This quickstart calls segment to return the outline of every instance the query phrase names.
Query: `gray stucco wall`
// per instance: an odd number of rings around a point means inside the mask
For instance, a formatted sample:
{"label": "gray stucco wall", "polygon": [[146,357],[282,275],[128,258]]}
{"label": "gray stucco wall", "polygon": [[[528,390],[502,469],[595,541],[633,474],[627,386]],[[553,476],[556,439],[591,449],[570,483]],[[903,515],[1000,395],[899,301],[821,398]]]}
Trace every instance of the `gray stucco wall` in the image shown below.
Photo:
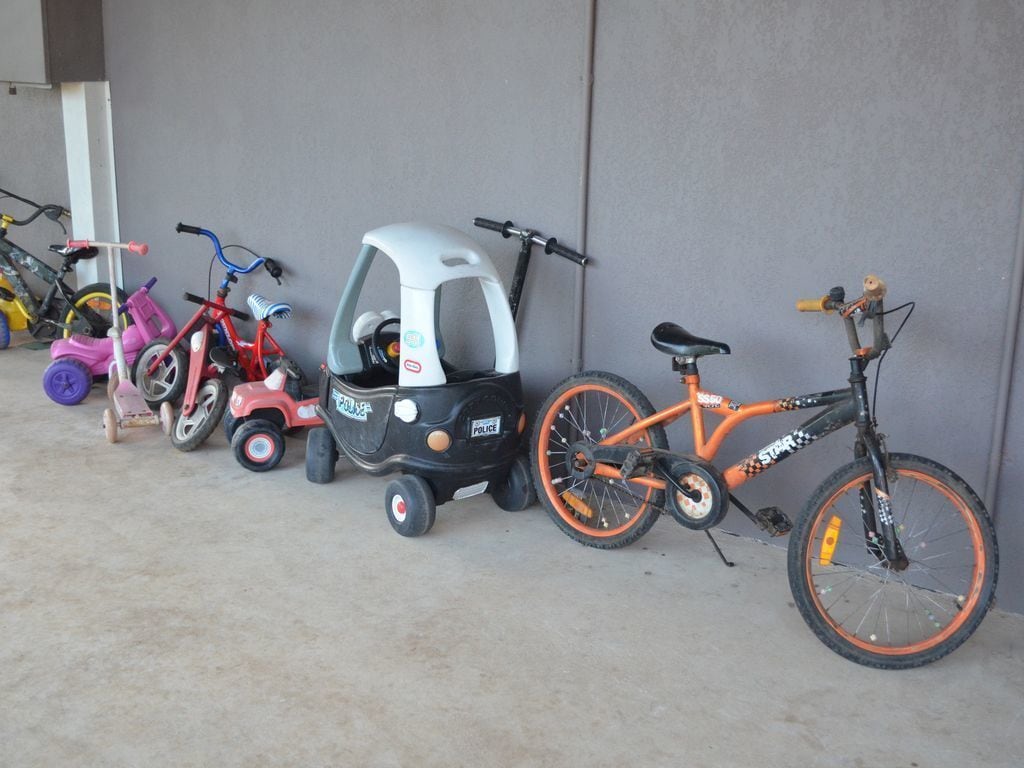
{"label": "gray stucco wall", "polygon": [[[912,299],[919,304],[882,369],[877,413],[891,449],[926,454],[956,469],[980,492],[984,489],[1006,306],[1024,176],[1024,7],[1021,3],[679,3],[600,3],[597,27],[589,243],[601,265],[587,276],[585,365],[619,371],[637,382],[660,408],[681,396],[667,358],[648,345],[649,332],[661,320],[674,320],[692,332],[730,343],[734,355],[702,364],[704,386],[744,401],[841,387],[848,372],[846,338],[835,318],[798,315],[792,300],[819,295],[838,283],[855,293],[864,274],[877,271],[890,283],[890,307]],[[836,463],[851,458],[849,433],[842,432],[744,487],[738,495],[750,505],[778,504],[793,514]],[[733,434],[740,451],[719,454],[737,460],[803,420],[796,414],[753,422]],[[999,598],[1003,606],[1023,610],[1021,567],[1012,543],[1005,551]],[[1014,492],[998,505],[1000,535],[1020,544],[1022,525]],[[680,423],[669,432],[673,446],[689,446],[688,428]],[[1016,428],[1007,445],[1019,457],[1024,435]],[[726,521],[743,532],[753,530],[739,514]],[[1004,490],[1021,482],[1008,462]]]}
{"label": "gray stucco wall", "polygon": [[[622,372],[663,406],[680,396],[668,359],[648,346],[650,328],[664,319],[733,345],[733,356],[704,362],[705,386],[745,401],[838,387],[846,376],[844,337],[835,318],[797,315],[791,302],[843,283],[852,293],[865,273],[876,270],[890,282],[890,305],[916,299],[918,307],[884,366],[877,410],[892,449],[924,453],[953,467],[981,492],[984,485],[1009,278],[1024,182],[1024,4],[1018,2],[668,2],[598,2],[588,235],[585,365]],[[239,301],[252,288],[295,303],[296,316],[278,326],[282,342],[310,370],[323,356],[328,325],[364,230],[408,219],[438,221],[469,230],[473,215],[513,218],[575,245],[582,100],[585,0],[507,4],[496,2],[295,2],[178,2],[107,0],[104,10],[122,234],[152,242],[150,262],[128,262],[130,283],[159,273],[158,295],[184,318],[181,290],[203,291],[210,252],[204,241],[172,233],[176,221],[202,224],[285,263],[288,282],[278,289],[264,274],[239,286]],[[572,268],[540,258],[531,277],[521,329],[524,379],[534,399],[569,371]],[[1020,351],[997,515],[1004,555],[999,597],[1002,607],[1024,611],[1024,524],[1017,508],[1024,447]],[[778,504],[794,515],[820,479],[850,455],[849,436],[841,433],[741,490],[748,505]],[[734,461],[795,424],[799,417],[778,416],[740,428],[720,458]],[[474,233],[510,274],[515,246],[480,230]],[[393,303],[392,274],[382,274],[367,308]],[[449,329],[476,328],[476,308],[452,315]],[[669,431],[675,447],[689,445],[685,428]],[[726,523],[750,533],[737,514]]]}
{"label": "gray stucco wall", "polygon": [[[59,86],[49,90],[20,86],[16,95],[9,95],[6,85],[0,91],[0,187],[43,204],[51,202],[69,206],[66,157],[64,146],[63,119]],[[61,242],[64,236],[61,228],[42,217],[27,228],[11,228],[9,238],[34,254],[44,254],[49,244]],[[0,209],[18,217],[31,213],[31,209],[13,200],[0,201]]]}
{"label": "gray stucco wall", "polygon": [[[161,275],[160,293],[185,317],[180,291],[203,292],[211,250],[207,241],[172,232],[177,221],[208,226],[226,243],[241,243],[280,261],[289,271],[280,289],[263,272],[236,287],[239,304],[252,289],[292,302],[297,313],[274,328],[280,342],[311,373],[324,357],[329,325],[364,232],[380,225],[409,220],[436,221],[472,231],[472,217],[510,218],[562,237],[573,237],[577,227],[578,140],[582,106],[583,4],[569,0],[520,3],[511,26],[503,2],[290,3],[286,14],[276,2],[146,2],[111,0],[104,5],[122,233],[152,243],[152,265],[129,265],[128,275],[142,280],[151,268]],[[552,300],[551,289],[571,291],[572,271],[550,259],[537,259],[528,287],[528,311],[521,324],[524,369],[533,372],[535,388],[569,373],[572,304]],[[511,274],[516,249],[494,234],[481,230],[472,233],[488,248],[506,277]],[[384,269],[365,309],[397,308],[397,280]],[[481,301],[474,295],[468,328],[479,328]]]}

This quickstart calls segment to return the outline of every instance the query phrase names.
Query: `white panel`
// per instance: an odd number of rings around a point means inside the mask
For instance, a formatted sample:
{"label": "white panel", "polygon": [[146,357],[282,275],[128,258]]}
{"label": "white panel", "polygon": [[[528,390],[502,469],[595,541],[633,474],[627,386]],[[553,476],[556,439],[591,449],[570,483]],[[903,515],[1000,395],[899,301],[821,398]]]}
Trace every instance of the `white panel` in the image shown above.
{"label": "white panel", "polygon": [[[61,86],[68,174],[69,200],[72,216],[72,236],[77,239],[120,241],[113,156],[109,88],[107,83],[66,83]],[[80,286],[100,279],[96,259],[76,265],[76,275]],[[118,280],[123,285],[120,256],[117,256]],[[144,236],[133,235],[134,239],[142,241]]]}
{"label": "white panel", "polygon": [[47,82],[44,46],[42,8],[41,0],[4,0],[0,9],[0,81],[43,84]]}

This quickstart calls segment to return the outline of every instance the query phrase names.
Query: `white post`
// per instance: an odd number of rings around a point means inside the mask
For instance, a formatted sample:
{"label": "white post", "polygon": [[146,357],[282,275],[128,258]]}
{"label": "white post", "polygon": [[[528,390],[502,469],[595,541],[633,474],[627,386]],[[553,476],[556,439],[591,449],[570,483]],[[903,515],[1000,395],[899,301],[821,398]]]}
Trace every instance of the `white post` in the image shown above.
{"label": "white post", "polygon": [[[69,203],[72,214],[72,239],[118,241],[120,237],[117,206],[112,137],[109,86],[107,82],[61,83],[61,89],[69,188]],[[80,262],[75,268],[79,286],[99,281],[97,259]],[[117,282],[123,285],[120,254],[116,254]]]}

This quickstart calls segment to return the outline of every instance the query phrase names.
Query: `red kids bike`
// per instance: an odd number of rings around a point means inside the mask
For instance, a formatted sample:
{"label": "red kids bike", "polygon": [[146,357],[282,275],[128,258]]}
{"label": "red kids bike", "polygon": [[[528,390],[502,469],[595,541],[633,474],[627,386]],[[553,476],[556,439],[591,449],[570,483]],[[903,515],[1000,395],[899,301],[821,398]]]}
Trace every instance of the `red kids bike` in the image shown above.
{"label": "red kids bike", "polygon": [[[141,350],[135,362],[132,374],[137,386],[152,408],[164,402],[175,402],[184,392],[184,399],[171,431],[171,443],[181,451],[192,451],[206,440],[223,417],[228,399],[228,388],[220,377],[227,371],[245,381],[263,380],[283,359],[283,350],[270,334],[271,319],[288,317],[292,307],[283,303],[273,303],[257,294],[249,295],[247,302],[258,320],[256,336],[252,342],[242,338],[234,326],[233,319],[247,321],[251,316],[227,306],[227,298],[239,274],[249,274],[262,265],[279,284],[282,268],[274,261],[244,249],[256,257],[247,267],[228,261],[217,235],[208,230],[179,223],[175,231],[205,236],[213,242],[216,258],[227,270],[213,301],[188,293],[183,294],[186,300],[201,306],[172,340],[160,339],[153,341]],[[180,345],[191,331],[188,357]]]}
{"label": "red kids bike", "polygon": [[[667,511],[684,527],[707,532],[724,518],[730,503],[774,536],[793,531],[788,550],[789,580],[795,602],[808,625],[829,648],[854,662],[885,669],[916,667],[937,660],[957,648],[976,630],[994,600],[999,552],[992,523],[981,500],[961,478],[935,461],[908,454],[888,452],[869,403],[866,368],[891,347],[884,328],[884,283],[871,275],[865,279],[863,295],[847,303],[842,287],[819,299],[797,302],[800,311],[836,312],[843,319],[851,349],[848,388],[746,404],[700,388],[699,357],[730,353],[727,344],[693,336],[675,323],[661,323],[650,336],[654,347],[670,356],[689,394],[683,401],[657,412],[639,389],[619,376],[596,370],[565,379],[541,406],[532,440],[532,461],[537,492],[558,527],[579,542],[599,548],[623,547],[648,532],[661,511]],[[814,492],[794,526],[775,506],[751,513],[733,494],[738,487],[825,436],[849,424],[855,424],[854,461],[837,469]],[[711,463],[726,437],[739,425],[756,416],[811,408],[824,409],[803,424],[724,471]],[[694,440],[693,453],[670,452],[664,426],[690,413]],[[854,318],[872,321],[873,345],[861,346]],[[710,434],[705,433],[705,411],[722,418]]]}

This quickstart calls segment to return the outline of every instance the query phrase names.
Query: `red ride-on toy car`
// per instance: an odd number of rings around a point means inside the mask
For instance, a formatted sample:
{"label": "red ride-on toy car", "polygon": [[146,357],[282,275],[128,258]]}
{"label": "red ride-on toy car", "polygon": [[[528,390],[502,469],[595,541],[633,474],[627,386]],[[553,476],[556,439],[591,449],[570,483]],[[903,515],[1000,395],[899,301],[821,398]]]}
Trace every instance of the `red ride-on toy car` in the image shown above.
{"label": "red ride-on toy car", "polygon": [[284,432],[308,426],[322,426],[322,420],[316,413],[317,397],[301,399],[301,370],[290,361],[284,360],[265,380],[237,385],[232,391],[229,403],[230,413],[224,420],[225,432],[237,460],[243,467],[256,472],[268,471],[278,465],[285,452]]}

